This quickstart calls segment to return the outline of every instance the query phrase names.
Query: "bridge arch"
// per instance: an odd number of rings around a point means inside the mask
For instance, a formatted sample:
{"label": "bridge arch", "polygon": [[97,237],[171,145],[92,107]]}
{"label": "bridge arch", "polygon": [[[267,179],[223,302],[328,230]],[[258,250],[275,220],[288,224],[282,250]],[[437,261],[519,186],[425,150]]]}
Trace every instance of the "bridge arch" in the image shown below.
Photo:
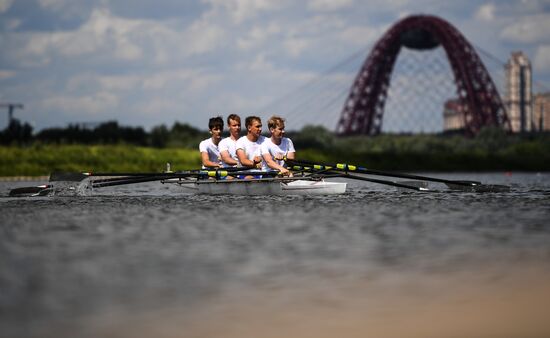
{"label": "bridge arch", "polygon": [[358,134],[375,135],[381,132],[384,109],[392,71],[398,55],[402,47],[420,50],[432,49],[441,45],[444,49],[453,72],[459,104],[463,107],[465,131],[471,135],[476,134],[483,126],[500,126],[510,131],[510,125],[502,101],[490,76],[475,50],[460,32],[448,22],[438,17],[426,15],[414,15],[401,20],[391,27],[375,45],[356,77],[342,111],[336,133],[343,135],[354,135]]}

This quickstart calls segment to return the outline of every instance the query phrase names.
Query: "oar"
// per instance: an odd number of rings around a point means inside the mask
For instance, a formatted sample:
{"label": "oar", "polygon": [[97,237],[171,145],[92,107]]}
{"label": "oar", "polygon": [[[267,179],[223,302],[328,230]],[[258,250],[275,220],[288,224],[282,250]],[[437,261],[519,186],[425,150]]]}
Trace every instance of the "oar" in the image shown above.
{"label": "oar", "polygon": [[336,164],[320,164],[304,160],[296,160],[286,159],[286,163],[291,166],[290,168],[294,170],[302,170],[306,169],[321,170],[334,170],[348,173],[349,172],[390,177],[405,178],[415,180],[436,182],[446,184],[449,188],[463,190],[479,192],[505,192],[510,190],[510,187],[503,185],[487,185],[477,181],[461,180],[450,180],[439,178],[417,175],[401,173],[380,171],[353,165],[340,163]]}
{"label": "oar", "polygon": [[183,175],[212,175],[211,172],[234,172],[246,170],[245,168],[233,167],[229,167],[225,168],[217,168],[197,169],[174,172],[162,172],[158,173],[152,172],[80,172],[54,172],[50,174],[50,181],[72,181],[79,182],[89,177],[100,176],[105,176],[112,177],[107,180],[115,179],[124,176],[129,177],[143,177],[165,175],[172,175],[176,176]]}
{"label": "oar", "polygon": [[316,170],[334,170],[348,172],[350,171],[358,173],[382,176],[402,178],[417,180],[429,181],[442,183],[455,185],[472,186],[483,184],[477,181],[454,180],[450,180],[432,177],[402,173],[394,172],[388,172],[370,169],[363,167],[347,164],[340,163],[334,164],[318,164],[313,162],[302,160],[291,160],[287,159],[286,162],[290,165],[298,167],[296,170],[300,170],[302,166],[310,167]]}
{"label": "oar", "polygon": [[418,191],[433,191],[429,189],[424,187],[416,186],[385,180],[384,180],[369,178],[361,176],[349,174],[341,174],[340,177],[347,178],[364,181],[386,185],[402,188]]}
{"label": "oar", "polygon": [[[118,177],[103,179],[96,179],[91,181],[91,186],[95,188],[120,185],[124,185],[147,182],[178,178],[187,178],[191,177],[202,178],[209,178],[222,179],[228,176],[251,175],[251,174],[265,176],[274,176],[278,175],[278,171],[255,171],[251,172],[246,170],[237,171],[215,170],[205,171],[207,170],[193,170],[191,171],[168,173],[106,173],[82,174],[81,179],[87,178],[91,176],[114,176],[119,175],[122,177]],[[54,180],[66,179],[65,175],[54,175]],[[66,178],[73,178],[77,180],[80,176],[72,174]]]}
{"label": "oar", "polygon": [[[136,177],[112,179],[96,180],[91,181],[91,187],[96,188],[121,185],[125,185],[141,183],[156,181],[163,180],[168,178],[166,176],[150,176],[146,177]],[[173,177],[168,177],[169,179]]]}
{"label": "oar", "polygon": [[[91,187],[96,188],[111,186],[134,184],[153,181],[157,181],[170,178],[180,178],[192,176],[191,174],[176,174],[150,173],[142,173],[137,176],[132,176],[136,173],[107,173],[111,176],[121,175],[123,176],[102,179],[98,179],[90,181]],[[9,196],[14,197],[37,196],[47,195],[47,193],[53,189],[53,185],[41,185],[39,186],[23,187],[10,190]],[[105,176],[101,173],[97,174],[83,173],[53,173],[50,177],[50,182],[80,182],[92,176]],[[124,174],[129,174],[129,176]]]}
{"label": "oar", "polygon": [[9,196],[12,197],[36,196],[41,196],[48,192],[53,187],[50,185],[40,185],[38,186],[25,187],[15,188],[11,190],[10,189]]}
{"label": "oar", "polygon": [[347,172],[353,172],[372,175],[392,177],[403,178],[417,180],[429,181],[456,185],[473,186],[483,184],[477,181],[453,180],[450,180],[432,177],[423,176],[403,173],[379,171],[379,170],[368,169],[364,167],[348,164],[339,163],[335,164],[320,164],[304,160],[293,160],[287,159],[286,163],[292,166],[292,169],[301,170],[301,167],[310,167],[316,170],[333,170]]}
{"label": "oar", "polygon": [[[228,176],[241,176],[249,175],[276,176],[280,173],[277,171],[252,171],[241,168],[225,168],[222,170],[205,170],[203,169],[177,172],[153,173],[148,172],[142,173],[134,173],[130,172],[122,173],[109,172],[87,173],[65,173],[55,172],[50,175],[50,182],[81,182],[86,179],[92,177],[112,176],[107,178],[91,180],[91,188],[97,188],[111,186],[132,184],[170,179],[194,177],[199,178],[207,178],[222,179]],[[37,196],[54,188],[51,184],[42,186],[24,187],[12,189],[9,193],[9,196]]]}
{"label": "oar", "polygon": [[201,170],[190,170],[192,171],[187,171],[168,173],[136,172],[91,172],[79,173],[71,172],[67,173],[61,172],[55,172],[50,175],[49,181],[51,182],[58,181],[79,182],[87,178],[94,177],[111,177],[102,180],[117,180],[121,178],[125,179],[129,177],[157,177],[161,175],[166,176],[185,176],[192,175],[207,174],[209,171]]}

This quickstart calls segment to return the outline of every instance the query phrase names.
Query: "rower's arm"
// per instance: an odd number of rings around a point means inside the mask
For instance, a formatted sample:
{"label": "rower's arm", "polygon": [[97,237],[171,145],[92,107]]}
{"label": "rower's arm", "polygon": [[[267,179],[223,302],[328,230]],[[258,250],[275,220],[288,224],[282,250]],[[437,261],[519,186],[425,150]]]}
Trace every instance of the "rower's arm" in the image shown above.
{"label": "rower's arm", "polygon": [[285,167],[278,164],[278,162],[273,159],[272,155],[268,152],[269,153],[265,153],[261,156],[266,163],[269,168],[279,171],[279,175],[280,174],[284,176],[293,176],[291,172],[286,168]]}
{"label": "rower's arm", "polygon": [[266,153],[262,155],[262,156],[268,167],[272,169],[277,170],[281,172],[287,172],[288,170],[282,166],[280,165],[275,161],[274,161],[272,156],[270,153]]}
{"label": "rower's arm", "polygon": [[219,167],[219,163],[214,162],[210,161],[209,157],[207,152],[201,152],[201,155],[202,165],[206,167]]}
{"label": "rower's arm", "polygon": [[295,152],[290,152],[286,154],[286,158],[292,160],[296,159],[295,158]]}
{"label": "rower's arm", "polygon": [[242,149],[237,149],[236,153],[240,163],[241,163],[242,166],[249,167],[255,167],[256,165],[257,164],[253,161],[248,159],[244,150]]}
{"label": "rower's arm", "polygon": [[238,164],[238,162],[230,156],[229,152],[226,150],[225,150],[220,153],[221,154],[221,158],[224,163],[228,165],[232,165],[233,166]]}

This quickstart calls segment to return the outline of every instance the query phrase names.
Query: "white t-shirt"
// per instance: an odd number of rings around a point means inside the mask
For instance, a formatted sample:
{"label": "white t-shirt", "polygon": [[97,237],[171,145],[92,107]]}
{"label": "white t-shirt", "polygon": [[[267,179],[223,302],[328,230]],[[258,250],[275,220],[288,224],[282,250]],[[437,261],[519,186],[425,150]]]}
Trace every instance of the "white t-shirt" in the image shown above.
{"label": "white t-shirt", "polygon": [[262,143],[267,139],[263,136],[261,134],[256,142],[249,141],[246,135],[238,139],[236,143],[236,150],[241,149],[245,150],[246,156],[249,160],[253,160],[255,156],[261,156],[260,148]]}
{"label": "white t-shirt", "polygon": [[[238,162],[238,158],[236,154],[236,147],[237,141],[234,141],[231,137],[227,137],[227,138],[222,139],[218,145],[218,147],[220,154],[224,151],[228,151],[230,157]],[[225,167],[229,167],[231,166],[227,164],[222,161],[222,165]]]}
{"label": "white t-shirt", "polygon": [[[216,163],[220,163],[220,153],[218,147],[218,146],[213,143],[212,138],[208,138],[208,139],[201,141],[199,145],[199,149],[202,154],[202,152],[206,152],[208,153],[208,157],[210,161]],[[203,170],[206,166],[202,166]]]}
{"label": "white t-shirt", "polygon": [[[293,143],[289,138],[283,137],[279,145],[275,144],[270,138],[266,138],[266,140],[262,143],[261,147],[261,151],[262,157],[265,153],[271,155],[273,159],[278,156],[285,156],[289,153],[295,152],[295,147],[294,149]],[[268,166],[266,161],[262,159],[262,170],[272,170]],[[282,166],[285,164],[283,160],[275,160],[275,162]]]}

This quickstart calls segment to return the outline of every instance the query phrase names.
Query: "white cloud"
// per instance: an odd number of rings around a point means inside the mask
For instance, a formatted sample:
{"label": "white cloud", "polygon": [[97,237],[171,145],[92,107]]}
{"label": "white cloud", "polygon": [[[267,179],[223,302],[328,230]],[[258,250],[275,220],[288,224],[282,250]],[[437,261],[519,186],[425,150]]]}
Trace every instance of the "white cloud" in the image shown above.
{"label": "white cloud", "polygon": [[13,2],[13,0],[0,0],[0,13],[3,13],[7,11],[11,6]]}
{"label": "white cloud", "polygon": [[7,70],[0,70],[0,80],[8,79],[13,77],[17,74],[16,73],[15,71]]}
{"label": "white cloud", "polygon": [[27,43],[26,52],[36,56],[41,56],[45,59],[50,55],[60,54],[64,56],[74,57],[89,54],[95,54],[99,52],[112,52],[115,58],[126,60],[134,60],[141,55],[139,47],[131,43],[130,38],[130,33],[139,28],[140,23],[136,21],[121,19],[114,17],[105,9],[97,9],[92,14],[89,20],[77,30],[51,33],[35,33],[31,35]]}
{"label": "white cloud", "polygon": [[94,73],[77,73],[77,74],[69,78],[66,83],[64,90],[65,93],[70,93],[76,95],[82,95],[91,93],[95,91],[101,91],[120,94],[127,91],[135,90],[142,87],[144,82],[147,77],[133,74],[129,75],[101,75]]}
{"label": "white cloud", "polygon": [[245,64],[241,64],[241,69],[245,69],[245,70],[259,73],[264,74],[275,71],[274,70],[274,68],[273,64],[267,61],[264,53],[259,53],[251,63]]}
{"label": "white cloud", "polygon": [[67,3],[71,1],[72,0],[66,1],[68,0],[38,0],[39,5],[44,8],[49,9],[56,9],[63,8]]}
{"label": "white cloud", "polygon": [[353,4],[353,0],[309,0],[308,7],[310,10],[317,11],[325,12],[332,11],[344,8],[349,7]]}
{"label": "white cloud", "polygon": [[295,57],[299,57],[302,52],[307,49],[310,44],[310,40],[306,38],[294,37],[288,37],[290,38],[285,39],[283,43],[283,47],[284,46],[286,51],[290,56]]}
{"label": "white cloud", "polygon": [[240,92],[226,91],[207,103],[207,110],[211,112],[235,112],[240,113],[242,119],[247,115],[253,114],[265,118],[259,110],[267,104],[268,104],[272,97],[270,93],[266,91],[249,95],[244,95]]}
{"label": "white cloud", "polygon": [[[80,30],[74,34],[71,34],[72,40],[77,40],[64,45],[66,52],[73,53],[79,50],[85,50],[85,53],[93,52],[98,48],[112,47],[113,49],[115,58],[129,61],[139,59],[142,55],[142,51],[135,40],[135,34],[143,29],[148,25],[147,21],[123,19],[112,15],[107,9],[95,9],[88,22],[82,26]],[[85,45],[89,43],[91,47],[78,46],[78,48],[73,48],[71,45],[76,42],[76,44]],[[81,39],[85,41],[78,43]]]}
{"label": "white cloud", "polygon": [[412,15],[410,11],[404,10],[403,11],[399,11],[397,14],[397,19],[399,20],[404,19],[404,18],[409,16]]}
{"label": "white cloud", "polygon": [[550,15],[546,14],[537,14],[539,15],[526,16],[519,19],[504,29],[501,35],[503,39],[514,42],[527,43],[533,43],[550,41]]}
{"label": "white cloud", "polygon": [[338,34],[339,38],[346,42],[362,46],[368,45],[379,39],[386,30],[386,27],[374,28],[366,26],[350,26],[342,31]]}
{"label": "white cloud", "polygon": [[99,76],[97,79],[102,90],[111,91],[126,91],[133,90],[139,87],[143,82],[144,78],[136,75],[123,75],[125,76],[117,75],[110,75],[106,76]]}
{"label": "white cloud", "polygon": [[6,28],[9,30],[14,30],[18,28],[21,24],[21,20],[17,19],[9,19],[7,20],[6,21]]}
{"label": "white cloud", "polygon": [[47,110],[64,112],[70,114],[80,115],[82,113],[94,115],[101,115],[113,110],[118,106],[119,101],[116,95],[108,92],[97,92],[92,95],[83,96],[63,95],[54,96],[45,98],[39,105]]}
{"label": "white cloud", "polygon": [[224,36],[224,32],[223,29],[214,24],[213,24],[206,20],[198,20],[191,25],[183,34],[182,41],[185,52],[185,55],[201,54],[215,49],[222,40]]}
{"label": "white cloud", "polygon": [[267,12],[280,9],[285,6],[284,1],[260,0],[203,0],[203,1],[212,5],[215,12],[220,10],[224,14],[228,14],[236,24],[240,24],[255,17],[261,12]]}
{"label": "white cloud", "polygon": [[239,37],[237,40],[237,45],[240,49],[247,50],[260,46],[264,42],[269,38],[276,34],[281,32],[281,26],[273,21],[266,26],[254,26],[245,37]]}
{"label": "white cloud", "polygon": [[550,45],[545,45],[538,47],[534,58],[534,66],[535,70],[546,73],[550,73]]}
{"label": "white cloud", "polygon": [[492,3],[487,3],[489,4],[485,4],[478,8],[478,9],[474,15],[476,19],[483,21],[493,21],[495,18],[495,14],[496,6]]}
{"label": "white cloud", "polygon": [[289,33],[295,35],[308,36],[312,37],[321,38],[329,34],[333,34],[334,32],[342,29],[349,25],[341,16],[335,15],[322,14],[307,18],[306,20],[302,20],[295,22],[295,24],[290,26]]}
{"label": "white cloud", "polygon": [[76,19],[81,20],[86,20],[90,13],[90,9],[99,2],[105,3],[109,0],[63,0],[38,0],[38,5],[45,11],[55,14],[57,21],[61,18],[64,20],[70,20],[72,21]]}
{"label": "white cloud", "polygon": [[128,60],[128,61],[140,59],[143,55],[142,50],[140,47],[134,44],[126,37],[123,37],[118,40],[115,51],[115,57],[122,60]]}
{"label": "white cloud", "polygon": [[[28,58],[32,58],[35,64],[41,65],[48,64],[52,58],[63,57],[91,57],[96,61],[102,57],[107,63],[113,60],[138,61],[161,64],[187,56],[205,53],[217,48],[224,35],[223,29],[200,18],[185,29],[181,29],[167,22],[147,20],[127,19],[112,15],[106,8],[100,8],[93,11],[88,21],[76,30],[47,33],[26,33],[27,44],[23,54]],[[153,57],[145,59],[147,55]]]}
{"label": "white cloud", "polygon": [[[304,20],[283,25],[286,30],[280,34],[284,36],[281,40],[284,53],[294,58],[303,57],[306,51],[310,54],[318,50],[327,50],[328,44],[341,44],[343,40],[339,40],[341,32],[346,27],[346,23],[339,16],[333,15],[317,15]],[[355,42],[364,43],[364,41],[359,40]]]}
{"label": "white cloud", "polygon": [[151,117],[156,120],[158,125],[166,121],[163,120],[158,120],[158,112],[170,113],[172,114],[181,111],[182,103],[181,99],[173,97],[169,98],[165,97],[153,97],[142,104],[135,107],[135,111],[141,115]]}
{"label": "white cloud", "polygon": [[179,70],[163,71],[149,75],[143,80],[142,87],[146,90],[161,90],[171,88],[184,88],[187,93],[190,94],[199,92],[218,82],[220,79],[220,75],[210,74],[202,71],[194,70],[183,69]]}
{"label": "white cloud", "polygon": [[72,93],[80,93],[98,90],[97,91],[115,93],[119,95],[126,95],[127,92],[138,92],[157,93],[166,91],[176,88],[184,88],[187,93],[194,94],[220,81],[220,76],[216,74],[211,74],[203,70],[189,69],[175,69],[168,71],[160,71],[137,74],[119,75],[100,75],[91,73],[79,74],[69,79],[66,86],[66,91]]}

